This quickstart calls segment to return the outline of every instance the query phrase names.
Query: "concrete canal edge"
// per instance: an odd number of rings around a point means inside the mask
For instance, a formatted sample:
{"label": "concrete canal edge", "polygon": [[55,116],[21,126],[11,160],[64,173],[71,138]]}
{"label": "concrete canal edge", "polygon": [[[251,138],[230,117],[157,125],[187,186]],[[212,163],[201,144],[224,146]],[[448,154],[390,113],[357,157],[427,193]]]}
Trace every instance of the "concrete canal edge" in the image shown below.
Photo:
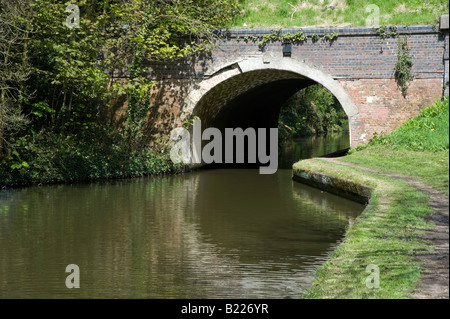
{"label": "concrete canal edge", "polygon": [[372,189],[370,186],[359,183],[355,181],[339,177],[329,175],[325,173],[316,172],[303,167],[300,167],[294,164],[293,169],[293,179],[304,184],[320,189],[363,204],[367,204],[369,201],[372,193]]}

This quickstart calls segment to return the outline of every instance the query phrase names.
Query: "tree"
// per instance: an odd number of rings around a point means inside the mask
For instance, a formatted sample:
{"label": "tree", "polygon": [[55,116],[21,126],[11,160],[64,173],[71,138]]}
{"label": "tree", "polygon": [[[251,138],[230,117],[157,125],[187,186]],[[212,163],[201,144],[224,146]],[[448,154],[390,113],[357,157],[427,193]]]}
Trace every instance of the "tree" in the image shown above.
{"label": "tree", "polygon": [[348,124],[348,120],[346,115],[337,99],[327,89],[320,85],[316,84],[308,87],[294,94],[283,106],[280,111],[279,126],[282,129],[288,127],[291,135],[309,135],[319,133],[325,133],[334,131],[345,130]]}
{"label": "tree", "polygon": [[[106,152],[120,163],[125,155],[128,159],[139,153],[147,161],[148,154],[139,140],[143,119],[147,113],[150,89],[153,84],[143,66],[150,62],[185,58],[212,48],[219,33],[214,31],[224,27],[231,19],[233,13],[237,8],[237,0],[11,0],[0,0],[0,156],[0,175],[4,172],[9,180],[16,180],[18,176],[35,180],[42,174],[52,180],[71,175],[61,171],[61,167],[66,167],[70,174],[74,170],[72,166],[64,166],[64,159],[71,163],[79,164],[90,158],[101,158]],[[126,93],[129,103],[126,129],[120,132],[108,126],[99,115],[110,99]],[[69,4],[76,5],[80,14],[79,27],[70,28],[65,22],[70,14],[66,10]],[[113,81],[115,72],[129,77],[125,80]],[[87,152],[89,156],[80,157]]]}
{"label": "tree", "polygon": [[7,142],[6,133],[11,133],[23,127],[26,121],[21,111],[23,102],[26,97],[25,92],[25,83],[31,73],[28,58],[29,24],[27,21],[30,15],[30,11],[28,7],[23,5],[20,0],[0,0],[0,105],[0,155],[2,154],[4,142]]}
{"label": "tree", "polygon": [[[113,93],[136,96],[140,99],[146,98],[152,84],[143,71],[142,65],[147,62],[177,59],[210,49],[213,45],[217,36],[214,31],[229,22],[234,11],[237,7],[236,0],[96,0],[78,1],[80,16],[80,28],[68,28],[64,23],[68,14],[65,10],[67,5],[64,1],[44,0],[35,0],[32,5],[34,10],[32,50],[34,54],[32,63],[36,73],[29,83],[39,93],[31,104],[31,112],[41,118],[50,116],[51,120],[43,121],[49,125],[65,126],[75,123],[83,123],[82,119],[73,117],[85,114],[91,116],[96,113],[100,101],[108,100]],[[109,85],[115,71],[128,75],[129,79]],[[83,110],[73,113],[73,106],[83,106]]]}

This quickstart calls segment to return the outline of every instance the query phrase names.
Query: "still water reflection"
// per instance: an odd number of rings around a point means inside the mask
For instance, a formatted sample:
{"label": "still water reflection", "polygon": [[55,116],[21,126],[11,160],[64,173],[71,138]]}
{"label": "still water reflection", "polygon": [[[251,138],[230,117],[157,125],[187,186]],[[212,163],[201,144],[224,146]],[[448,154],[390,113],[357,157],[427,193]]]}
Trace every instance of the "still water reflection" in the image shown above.
{"label": "still water reflection", "polygon": [[[281,169],[275,175],[259,175],[257,169],[200,170],[186,175],[156,177],[100,183],[40,187],[0,192],[0,298],[294,298],[298,298],[311,283],[315,270],[340,241],[346,228],[363,209],[361,205],[291,181],[291,170]],[[77,264],[80,269],[80,289],[68,289],[65,285],[66,276],[65,269],[68,264]]]}

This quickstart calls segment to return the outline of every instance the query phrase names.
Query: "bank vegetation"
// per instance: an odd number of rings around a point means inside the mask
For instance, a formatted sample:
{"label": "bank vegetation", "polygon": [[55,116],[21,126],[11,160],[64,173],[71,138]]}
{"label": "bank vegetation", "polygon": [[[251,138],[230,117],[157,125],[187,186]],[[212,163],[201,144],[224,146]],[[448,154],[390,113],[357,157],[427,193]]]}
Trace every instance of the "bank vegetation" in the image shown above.
{"label": "bank vegetation", "polygon": [[[433,252],[433,244],[423,238],[425,233],[433,228],[435,224],[428,218],[433,214],[427,194],[406,182],[383,174],[400,174],[426,184],[446,196],[448,206],[449,182],[449,99],[446,99],[424,109],[421,115],[411,119],[392,133],[374,137],[369,144],[352,150],[349,155],[338,159],[341,164],[319,159],[311,159],[298,162],[294,166],[294,175],[303,172],[324,174],[357,185],[365,185],[373,188],[370,201],[364,212],[348,230],[343,241],[319,270],[313,285],[303,298],[410,298],[421,276],[422,270],[426,265],[418,256]],[[370,265],[376,265],[380,271],[380,285],[377,289],[366,282],[372,273],[365,270]],[[367,168],[378,172],[369,172],[358,167]],[[355,165],[351,167],[343,164]]]}

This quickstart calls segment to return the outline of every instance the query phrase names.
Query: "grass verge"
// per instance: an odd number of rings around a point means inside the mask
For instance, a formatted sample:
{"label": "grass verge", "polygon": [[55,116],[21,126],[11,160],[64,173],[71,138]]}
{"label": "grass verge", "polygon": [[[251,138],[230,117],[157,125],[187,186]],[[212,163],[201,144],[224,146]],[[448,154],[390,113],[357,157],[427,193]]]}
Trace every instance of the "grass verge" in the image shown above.
{"label": "grass verge", "polygon": [[[433,251],[433,245],[423,239],[426,231],[434,227],[433,222],[426,222],[424,218],[432,214],[427,194],[402,181],[380,174],[317,159],[311,159],[298,162],[293,167],[293,172],[298,175],[302,171],[309,173],[320,173],[359,185],[366,185],[372,188],[372,195],[369,204],[363,213],[347,231],[345,239],[331,255],[328,261],[319,269],[312,287],[304,294],[303,298],[379,298],[388,299],[409,298],[417,284],[421,273],[422,261],[418,258],[418,254]],[[405,175],[429,185],[448,196],[449,192],[449,99],[447,98],[423,110],[421,115],[411,119],[389,134],[374,137],[369,144],[353,150],[339,161],[349,163],[383,172]],[[368,288],[365,283],[369,275],[365,268],[372,263],[380,268],[380,288]]]}
{"label": "grass verge", "polygon": [[399,149],[391,146],[383,146],[377,145],[357,152],[348,156],[338,159],[341,161],[390,173],[396,173],[415,178],[415,179],[431,186],[442,193],[449,196],[449,154],[448,150],[435,152],[429,151],[415,151],[403,149]]}
{"label": "grass verge", "polygon": [[364,0],[312,0],[308,1],[290,0],[241,0],[241,13],[234,18],[232,27],[247,27],[252,28],[271,27],[275,28],[286,27],[363,26],[367,24],[376,13],[373,8],[377,6],[379,10],[379,25],[389,25],[438,24],[440,15],[448,13],[449,7],[448,1],[444,0],[413,1],[383,0],[373,0],[369,2]]}
{"label": "grass verge", "polygon": [[448,97],[442,101],[438,101],[433,105],[424,109],[420,115],[409,120],[391,133],[374,137],[369,144],[351,151],[351,155],[340,159],[341,161],[393,173],[399,173],[416,179],[430,186],[449,196],[449,99]]}
{"label": "grass verge", "polygon": [[[421,262],[415,255],[432,249],[426,242],[420,239],[426,231],[432,228],[434,224],[425,222],[424,217],[431,215],[432,211],[428,204],[428,196],[404,182],[386,176],[314,159],[299,162],[294,165],[294,172],[301,170],[313,171],[371,186],[373,190],[370,202],[364,212],[348,230],[345,239],[331,255],[326,263],[318,269],[313,285],[302,297],[323,299],[332,298],[341,298],[364,299],[369,298],[392,299],[409,298],[420,277]],[[368,288],[365,283],[370,273],[366,272],[366,267],[372,264],[377,265],[380,270],[380,288]]]}

